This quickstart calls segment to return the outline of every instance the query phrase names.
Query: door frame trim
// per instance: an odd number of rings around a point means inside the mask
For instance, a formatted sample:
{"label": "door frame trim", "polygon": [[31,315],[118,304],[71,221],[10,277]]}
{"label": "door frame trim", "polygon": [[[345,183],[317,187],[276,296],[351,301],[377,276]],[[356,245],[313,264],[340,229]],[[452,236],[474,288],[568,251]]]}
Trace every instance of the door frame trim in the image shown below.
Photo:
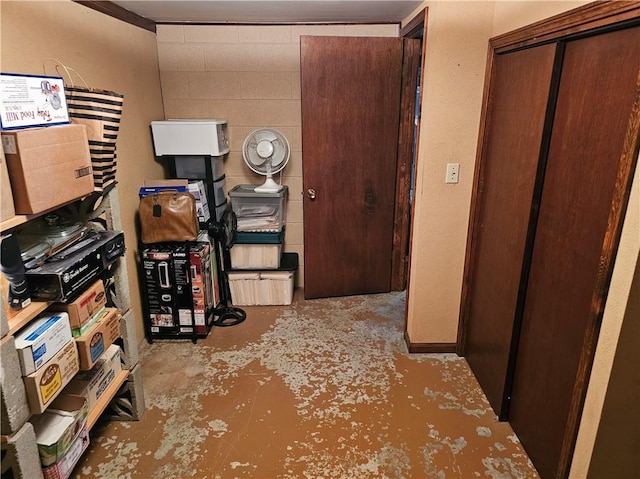
{"label": "door frame trim", "polygon": [[406,288],[407,279],[410,223],[411,221],[411,208],[409,197],[412,188],[411,177],[413,154],[413,148],[415,139],[414,130],[414,124],[416,104],[416,90],[418,82],[417,76],[421,60],[420,45],[419,40],[402,38],[403,44],[402,77],[401,83],[400,114],[398,137],[393,234],[392,245],[390,286],[392,291],[402,291]]}
{"label": "door frame trim", "polygon": [[[411,343],[408,334],[408,319],[409,287],[411,272],[411,264],[413,228],[413,220],[415,216],[415,198],[410,206],[408,194],[402,199],[396,193],[396,203],[405,202],[406,208],[402,210],[396,207],[396,215],[402,211],[409,218],[405,236],[407,247],[404,251],[406,262],[406,267],[403,271],[404,278],[402,279],[406,293],[404,319],[404,327],[405,341],[410,352],[427,352],[430,346],[423,343]],[[411,39],[422,38],[420,61],[421,83],[417,104],[421,111],[422,100],[424,89],[424,72],[428,19],[428,7],[425,7],[401,29],[400,36],[404,39]],[[420,113],[416,127],[415,146],[415,159],[413,185],[410,178],[411,172],[409,168],[407,182],[411,188],[415,188],[415,179],[419,164],[421,117]],[[392,287],[398,284],[399,279],[393,276],[399,269],[392,265]],[[402,233],[397,230],[397,223],[394,227],[394,248],[393,257],[396,257],[396,247],[395,238]],[[453,352],[454,343],[448,347]],[[440,346],[436,345],[436,349]]]}
{"label": "door frame trim", "polygon": [[[481,175],[488,121],[486,114],[489,101],[489,91],[494,57],[499,54],[548,43],[620,28],[640,23],[640,2],[603,2],[599,1],[582,6],[502,35],[491,38],[489,44],[473,184],[458,327],[457,354],[465,356],[466,338],[470,300],[470,281],[473,276],[475,249],[480,226],[477,221],[479,198],[482,193]],[[597,285],[593,292],[591,316],[586,332],[563,440],[556,477],[566,477],[569,472],[574,451],[603,314],[629,196],[640,145],[640,93],[638,93],[628,123],[624,146],[621,156],[615,190],[600,258],[601,270]],[[640,91],[640,77],[636,88]]]}
{"label": "door frame trim", "polygon": [[[424,72],[424,46],[426,35],[428,8],[424,8],[401,29],[400,36],[404,41],[403,50],[403,74],[402,78],[400,119],[398,139],[396,187],[392,251],[391,284],[391,291],[402,291],[408,288],[409,274],[411,230],[413,214],[413,206],[409,201],[409,194],[415,183],[415,179],[411,177],[413,149],[415,143],[415,165],[417,165],[420,123],[419,117],[417,126],[414,125],[415,111],[416,105],[421,105],[422,99],[422,88],[418,100],[415,95],[418,82],[417,71]],[[419,62],[419,66],[413,63],[414,55],[407,55],[407,50],[417,48],[405,40],[421,39]]]}

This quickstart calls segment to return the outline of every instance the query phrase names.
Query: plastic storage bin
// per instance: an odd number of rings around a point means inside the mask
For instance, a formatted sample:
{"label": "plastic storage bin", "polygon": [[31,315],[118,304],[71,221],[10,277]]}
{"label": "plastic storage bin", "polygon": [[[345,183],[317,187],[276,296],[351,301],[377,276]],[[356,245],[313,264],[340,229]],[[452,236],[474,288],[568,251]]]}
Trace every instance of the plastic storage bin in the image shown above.
{"label": "plastic storage bin", "polygon": [[239,232],[276,232],[281,231],[285,223],[286,211],[286,199],[288,192],[288,187],[284,186],[282,190],[276,193],[260,193],[254,191],[255,185],[238,185],[228,192],[231,200],[233,210],[237,217],[238,229]]}
{"label": "plastic storage bin", "polygon": [[279,244],[284,242],[285,231],[286,227],[284,226],[280,231],[272,232],[236,232],[234,244]]}
{"label": "plastic storage bin", "polygon": [[262,305],[291,305],[293,298],[295,272],[298,266],[298,255],[294,253],[283,253],[281,265],[277,270],[260,270],[228,271],[229,285],[233,304],[239,306]]}
{"label": "plastic storage bin", "polygon": [[230,250],[231,269],[276,269],[280,267],[280,262],[282,254],[282,244],[240,244],[236,243]]}

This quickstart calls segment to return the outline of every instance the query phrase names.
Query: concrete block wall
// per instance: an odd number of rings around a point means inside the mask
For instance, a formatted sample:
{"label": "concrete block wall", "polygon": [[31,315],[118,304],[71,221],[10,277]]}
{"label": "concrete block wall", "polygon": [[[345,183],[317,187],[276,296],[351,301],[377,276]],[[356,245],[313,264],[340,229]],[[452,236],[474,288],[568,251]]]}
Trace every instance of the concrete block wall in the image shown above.
{"label": "concrete block wall", "polygon": [[30,411],[27,402],[26,392],[22,378],[20,363],[15,346],[15,339],[11,336],[6,336],[0,342],[0,394],[1,398],[0,417],[0,431],[2,435],[7,435],[19,430],[24,424],[30,416]]}
{"label": "concrete block wall", "polygon": [[125,368],[131,371],[137,366],[139,361],[138,342],[135,325],[135,316],[132,310],[128,310],[122,313],[122,317],[120,323],[120,328],[121,336],[117,341],[122,350],[122,361]]}
{"label": "concrete block wall", "polygon": [[253,173],[242,160],[242,145],[247,134],[255,128],[268,126],[277,128],[283,132],[291,144],[291,158],[283,173],[282,182],[289,187],[284,251],[299,253],[300,264],[295,285],[303,286],[304,270],[302,175],[301,100],[300,73],[300,35],[346,36],[379,36],[398,37],[400,27],[395,24],[374,25],[158,25],[157,36],[161,85],[166,119],[187,118],[227,118],[231,150],[224,162],[227,192],[238,184],[261,184],[265,178]]}
{"label": "concrete block wall", "polygon": [[130,370],[130,376],[120,389],[103,414],[103,418],[108,420],[127,421],[137,421],[141,419],[146,408],[142,380],[142,369],[139,364]]}
{"label": "concrete block wall", "polygon": [[27,421],[17,432],[9,436],[3,436],[1,447],[1,475],[3,478],[28,479],[43,479],[43,474],[40,464],[40,459],[38,450],[35,444],[35,433],[32,424]]}
{"label": "concrete block wall", "polygon": [[[0,337],[3,337],[8,334],[9,330],[8,315],[5,307],[0,307]],[[4,298],[5,290],[4,286],[0,283],[0,297]]]}

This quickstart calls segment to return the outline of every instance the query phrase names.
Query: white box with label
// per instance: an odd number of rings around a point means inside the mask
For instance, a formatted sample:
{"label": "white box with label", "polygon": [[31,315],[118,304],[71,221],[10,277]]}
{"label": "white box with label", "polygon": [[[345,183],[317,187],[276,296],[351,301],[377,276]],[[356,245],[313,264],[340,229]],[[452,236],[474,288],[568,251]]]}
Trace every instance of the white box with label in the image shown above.
{"label": "white box with label", "polygon": [[28,327],[18,333],[15,337],[15,343],[19,358],[23,377],[35,372],[72,340],[72,334],[68,314],[64,312],[49,314],[43,315],[31,322]]}

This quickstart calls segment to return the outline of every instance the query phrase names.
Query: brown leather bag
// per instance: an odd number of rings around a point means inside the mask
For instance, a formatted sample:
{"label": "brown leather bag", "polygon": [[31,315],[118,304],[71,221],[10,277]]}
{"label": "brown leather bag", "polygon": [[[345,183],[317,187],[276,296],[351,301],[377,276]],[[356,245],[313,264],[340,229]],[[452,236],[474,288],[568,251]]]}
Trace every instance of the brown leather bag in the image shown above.
{"label": "brown leather bag", "polygon": [[191,193],[171,191],[162,191],[144,197],[140,200],[139,213],[141,228],[141,242],[147,244],[165,242],[195,241],[198,234],[199,228],[196,210],[196,199]]}

